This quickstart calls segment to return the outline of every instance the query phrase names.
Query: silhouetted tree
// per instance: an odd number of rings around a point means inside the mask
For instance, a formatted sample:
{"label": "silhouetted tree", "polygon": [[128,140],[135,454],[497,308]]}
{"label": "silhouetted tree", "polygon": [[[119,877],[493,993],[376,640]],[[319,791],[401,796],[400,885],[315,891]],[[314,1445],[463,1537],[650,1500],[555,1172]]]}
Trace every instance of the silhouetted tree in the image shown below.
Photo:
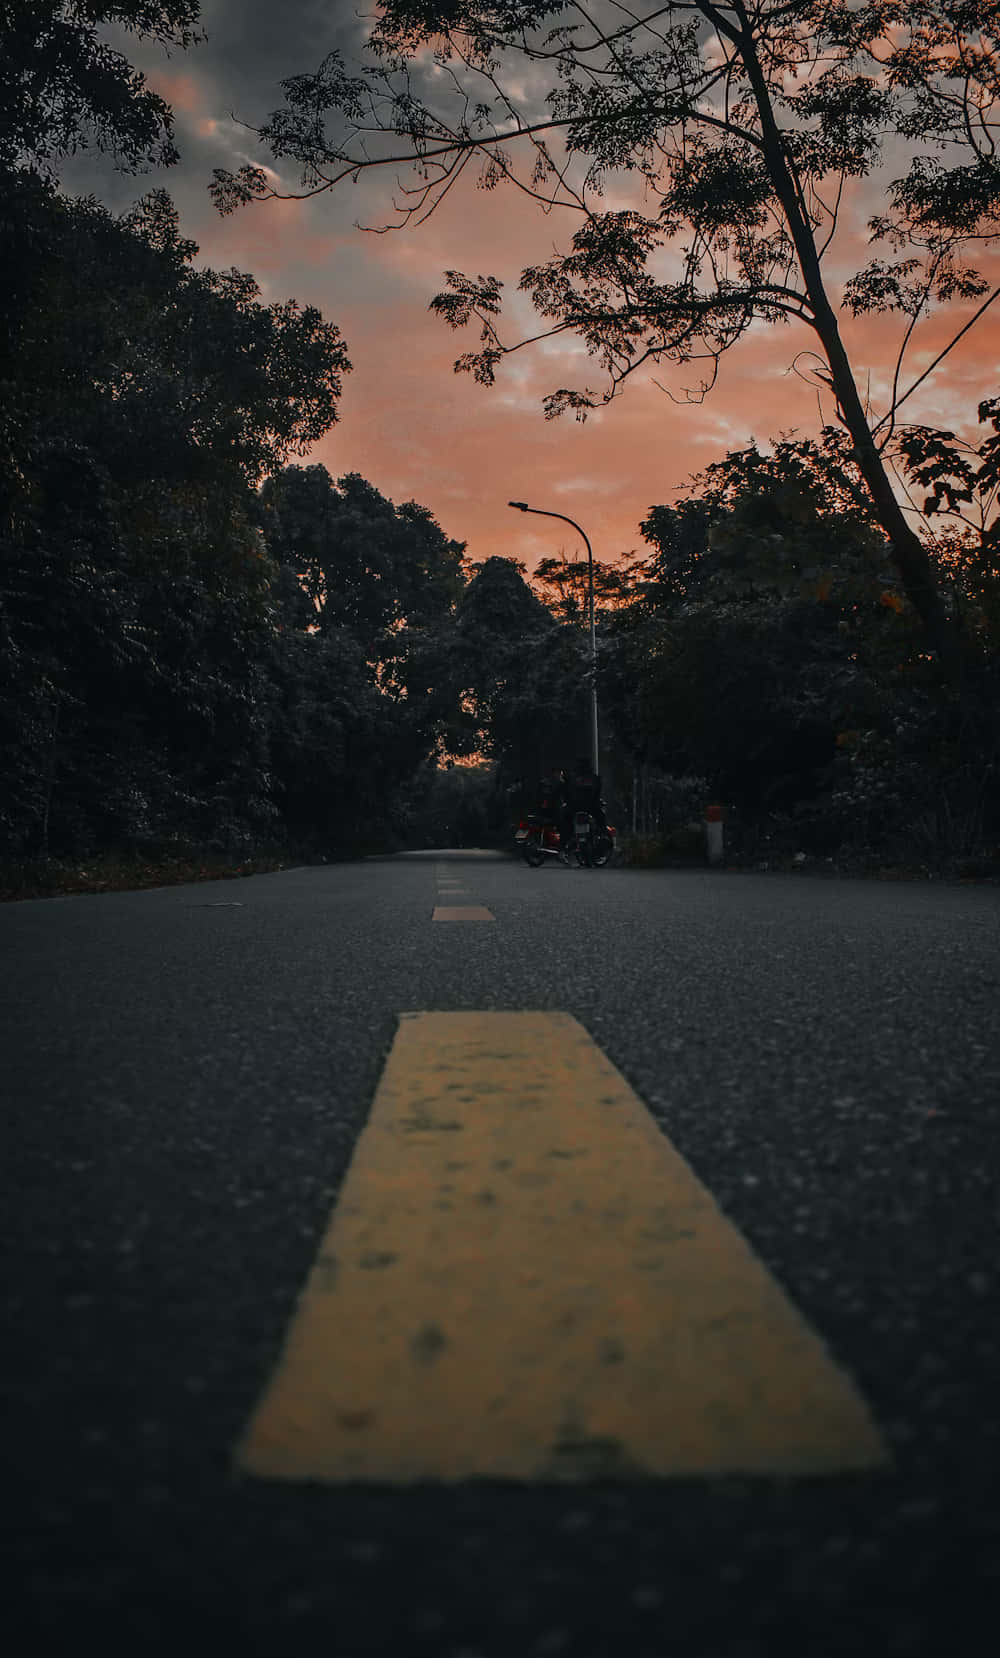
{"label": "silhouetted tree", "polygon": [[430,512],[413,501],[397,507],[357,473],[333,482],[324,466],[288,467],[265,481],[258,497],[258,516],[276,570],[272,585],[278,604],[278,631],[272,654],[275,695],[271,727],[271,769],[277,803],[292,831],[334,845],[339,840],[373,842],[386,829],[394,796],[436,751],[455,714],[459,688],[439,667],[454,608],[463,588],[462,545],[446,537]]}
{"label": "silhouetted tree", "polygon": [[431,625],[450,610],[462,588],[463,544],[448,539],[428,510],[411,501],[398,508],[358,474],[348,474],[335,484],[322,464],[305,467],[290,466],[266,480],[260,494],[260,518],[273,556],[296,573],[308,604],[309,622],[321,630],[344,626],[374,659],[389,649],[386,636],[405,627]]}
{"label": "silhouetted tree", "polygon": [[100,32],[103,25],[114,24],[137,36],[184,49],[200,37],[196,29],[200,13],[199,0],[121,0],[111,4],[96,0],[5,0],[0,7],[0,168],[31,167],[50,173],[61,159],[93,142],[113,156],[120,170],[131,172],[152,165],[169,165],[177,160],[170,107],[147,86],[144,76]]}

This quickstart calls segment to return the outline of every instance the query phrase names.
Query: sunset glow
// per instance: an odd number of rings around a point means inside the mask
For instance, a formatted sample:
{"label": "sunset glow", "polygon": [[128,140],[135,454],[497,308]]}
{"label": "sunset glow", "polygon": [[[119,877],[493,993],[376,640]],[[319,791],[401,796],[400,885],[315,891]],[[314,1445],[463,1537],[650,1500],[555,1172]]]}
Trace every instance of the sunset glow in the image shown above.
{"label": "sunset glow", "polygon": [[[202,13],[209,41],[168,62],[155,47],[129,45],[135,60],[174,109],[181,164],[148,180],[118,178],[93,155],[78,159],[65,170],[69,190],[92,190],[120,208],[154,183],[166,185],[180,205],[183,231],[198,241],[204,263],[252,271],[268,300],[289,298],[316,305],[341,328],[355,369],[346,382],[338,424],[311,454],[336,476],[358,471],[394,500],[415,499],[430,508],[449,535],[468,542],[469,557],[514,556],[533,567],[540,557],[576,551],[570,530],[512,516],[506,503],[513,496],[569,513],[584,523],[599,558],[644,548],[637,526],[651,506],[681,494],[690,475],[734,448],[792,433],[808,435],[833,416],[832,396],[807,375],[814,338],[807,328],[755,326],[723,360],[717,386],[703,403],[685,403],[684,388],[697,384],[699,366],[654,371],[669,395],[643,370],[617,401],[580,421],[545,421],[541,397],[561,385],[603,387],[602,368],[568,337],[527,348],[501,364],[492,390],[453,370],[454,359],[477,344],[475,329],[454,334],[427,310],[448,269],[499,276],[505,284],[504,338],[511,341],[540,327],[527,299],[515,291],[521,268],[565,246],[574,227],[568,213],[547,216],[508,188],[485,192],[465,178],[427,222],[378,236],[356,229],[355,220],[376,226],[391,217],[392,179],[374,177],[308,202],[270,201],[220,219],[207,195],[213,167],[270,160],[244,123],[260,122],[281,103],[281,78],[314,69],[332,45],[349,52],[361,24],[346,3],[318,9],[296,0],[281,9],[280,24],[261,1],[206,0]],[[998,388],[999,320],[989,311],[905,405],[905,417],[977,436],[976,404]],[[861,386],[878,416],[885,406],[904,323],[898,317],[870,316],[856,321],[843,314],[841,327]],[[833,289],[866,258],[866,219],[878,206],[889,168],[855,188],[827,263]],[[909,386],[977,307],[971,301],[924,320],[911,343],[900,385]],[[1000,277],[996,253],[974,249],[975,263],[996,282]],[[297,171],[290,166],[282,182],[295,189]]]}

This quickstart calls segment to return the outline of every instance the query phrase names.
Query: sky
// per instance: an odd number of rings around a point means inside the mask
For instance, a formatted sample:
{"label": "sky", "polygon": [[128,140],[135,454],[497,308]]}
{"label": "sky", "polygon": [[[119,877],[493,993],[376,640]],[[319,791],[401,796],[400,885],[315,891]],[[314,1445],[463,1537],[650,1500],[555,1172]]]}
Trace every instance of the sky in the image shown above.
{"label": "sky", "polygon": [[[167,187],[180,209],[182,232],[200,245],[199,264],[252,271],[267,302],[292,298],[318,307],[344,335],[354,370],[344,381],[338,423],[300,464],[321,461],[335,478],[357,471],[397,504],[412,499],[430,509],[448,535],[466,543],[469,558],[515,557],[532,569],[546,555],[578,556],[583,547],[569,526],[511,511],[510,498],[572,517],[584,528],[599,559],[647,550],[638,526],[651,507],[678,498],[691,474],[735,448],[789,434],[812,435],[834,411],[791,367],[797,353],[814,345],[806,328],[758,326],[723,358],[717,385],[702,404],[677,404],[649,378],[632,377],[621,397],[580,424],[570,416],[547,422],[541,398],[560,385],[601,384],[599,371],[574,344],[550,342],[501,363],[493,389],[453,371],[454,358],[476,345],[475,331],[453,332],[427,309],[449,269],[498,275],[511,295],[523,266],[552,256],[560,228],[511,192],[460,187],[424,225],[375,236],[354,224],[385,222],[391,179],[374,180],[311,201],[256,204],[222,219],[207,194],[213,168],[268,161],[251,128],[282,104],[281,79],[315,69],[334,46],[351,57],[363,36],[365,0],[202,0],[203,44],[168,56],[156,44],[128,41],[128,55],[173,107],[181,162],[170,169],[126,178],[92,150],[75,157],[64,169],[63,186],[73,194],[93,193],[119,211],[151,187]],[[1000,305],[997,318],[977,325],[906,408],[911,418],[977,435],[975,409],[1000,383]],[[899,323],[871,317],[842,325],[859,381],[877,400],[894,358]],[[931,318],[917,337],[909,360],[914,378],[946,340],[943,318]],[[877,176],[857,205],[857,229],[845,238],[848,256],[865,253],[861,225],[879,189]],[[530,324],[531,309],[520,299],[512,313]],[[668,370],[675,393],[692,376]]]}

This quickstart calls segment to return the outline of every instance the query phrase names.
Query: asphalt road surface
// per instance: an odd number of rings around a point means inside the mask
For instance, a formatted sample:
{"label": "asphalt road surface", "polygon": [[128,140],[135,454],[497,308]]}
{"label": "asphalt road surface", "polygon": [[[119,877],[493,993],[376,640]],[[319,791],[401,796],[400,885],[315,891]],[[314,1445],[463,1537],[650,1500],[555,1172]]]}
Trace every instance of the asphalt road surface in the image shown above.
{"label": "asphalt road surface", "polygon": [[[689,871],[528,869],[494,854],[453,851],[151,891],[11,904],[0,912],[3,957],[4,1231],[12,1242],[3,1366],[7,1593],[4,1622],[17,1654],[228,1652],[286,1658],[319,1650],[333,1658],[669,1658],[914,1657],[990,1650],[1000,1589],[1000,995],[1000,893],[996,889]],[[277,1361],[406,1011],[559,1011],[577,1019],[857,1387],[889,1451],[885,1467],[826,1473],[641,1475],[349,1484],[256,1477],[234,1465],[234,1452]],[[485,909],[486,918],[432,918],[453,906]]]}

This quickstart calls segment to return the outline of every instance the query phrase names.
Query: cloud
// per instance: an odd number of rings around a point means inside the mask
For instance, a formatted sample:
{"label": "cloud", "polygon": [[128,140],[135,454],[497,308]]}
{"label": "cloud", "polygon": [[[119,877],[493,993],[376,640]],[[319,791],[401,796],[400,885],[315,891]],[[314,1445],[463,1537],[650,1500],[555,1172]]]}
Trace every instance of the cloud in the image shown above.
{"label": "cloud", "polygon": [[[492,391],[451,370],[455,356],[476,346],[476,330],[454,334],[427,311],[449,268],[504,279],[505,339],[543,328],[517,284],[521,269],[566,246],[575,223],[565,210],[546,214],[511,190],[483,191],[469,175],[426,224],[377,237],[355,230],[353,221],[382,224],[391,213],[391,178],[306,202],[270,202],[221,220],[206,193],[213,168],[268,161],[250,128],[282,103],[281,79],[314,69],[333,47],[354,57],[367,29],[364,0],[203,0],[206,43],[168,58],[156,45],[128,42],[128,53],[173,105],[182,164],[144,179],[123,179],[91,151],[66,167],[67,188],[94,192],[117,210],[154,184],[167,186],[179,204],[184,232],[200,243],[202,262],[253,271],[267,300],[291,298],[318,306],[343,330],[356,371],[345,382],[340,422],[312,454],[336,476],[358,470],[393,500],[418,499],[477,560],[498,552],[528,561],[575,548],[570,527],[526,519],[506,506],[515,497],[580,518],[600,558],[642,545],[637,525],[651,507],[683,494],[690,476],[731,449],[793,431],[809,435],[835,414],[829,393],[791,370],[796,354],[816,347],[805,327],[755,328],[723,361],[717,387],[701,405],[684,403],[684,387],[697,384],[699,364],[655,371],[677,400],[639,376],[613,405],[585,421],[543,419],[542,397],[561,385],[602,387],[602,372],[576,339],[562,337],[519,352],[501,364]],[[991,319],[960,343],[932,379],[905,406],[908,417],[976,432],[975,405],[996,389],[1000,331]],[[861,385],[879,407],[890,385],[900,319],[844,317],[843,334]],[[891,152],[881,173],[850,188],[831,270],[839,282],[869,257],[866,222],[900,159]],[[971,308],[928,319],[914,339],[907,386]],[[539,107],[545,89],[540,70],[525,64],[514,71]],[[615,176],[604,205],[623,205],[627,181]]]}

